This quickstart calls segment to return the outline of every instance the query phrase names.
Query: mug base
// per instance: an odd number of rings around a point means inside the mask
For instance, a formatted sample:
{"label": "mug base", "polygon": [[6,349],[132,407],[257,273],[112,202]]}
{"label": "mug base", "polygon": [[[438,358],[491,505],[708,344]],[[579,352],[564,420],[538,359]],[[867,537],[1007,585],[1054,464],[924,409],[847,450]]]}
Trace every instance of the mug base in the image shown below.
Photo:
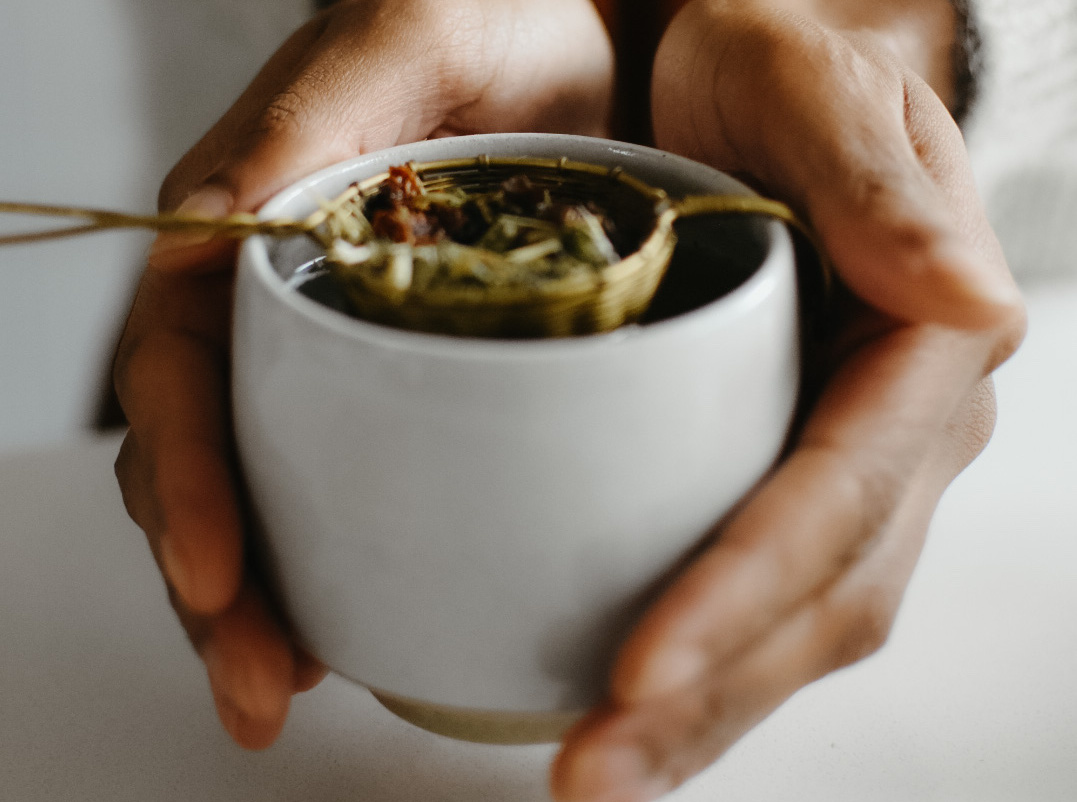
{"label": "mug base", "polygon": [[558,742],[568,729],[582,717],[583,711],[523,712],[487,710],[440,705],[400,696],[377,689],[369,689],[379,703],[399,718],[427,731],[457,740],[496,745],[518,745]]}

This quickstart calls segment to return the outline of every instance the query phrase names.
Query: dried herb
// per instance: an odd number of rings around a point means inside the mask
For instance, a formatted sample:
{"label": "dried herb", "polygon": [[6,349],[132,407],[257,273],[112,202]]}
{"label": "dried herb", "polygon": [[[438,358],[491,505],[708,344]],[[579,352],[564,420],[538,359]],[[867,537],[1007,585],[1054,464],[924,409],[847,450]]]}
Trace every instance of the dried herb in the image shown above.
{"label": "dried herb", "polygon": [[524,173],[507,178],[494,192],[471,194],[461,191],[429,192],[418,174],[408,165],[390,167],[388,177],[368,199],[356,192],[339,210],[357,221],[350,231],[326,244],[329,261],[361,274],[357,277],[401,301],[409,292],[453,285],[468,285],[477,287],[534,286],[546,281],[568,278],[592,279],[604,268],[621,260],[622,254],[614,244],[617,230],[609,215],[592,204],[571,203],[553,198],[549,189],[535,185]]}

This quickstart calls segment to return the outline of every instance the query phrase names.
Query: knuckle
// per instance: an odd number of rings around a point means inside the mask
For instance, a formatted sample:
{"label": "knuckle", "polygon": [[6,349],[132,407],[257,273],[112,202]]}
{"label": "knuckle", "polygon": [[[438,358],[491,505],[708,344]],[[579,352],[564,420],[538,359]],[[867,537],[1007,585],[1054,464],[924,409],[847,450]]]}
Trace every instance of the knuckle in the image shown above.
{"label": "knuckle", "polygon": [[[898,251],[910,254],[930,254],[937,246],[940,235],[938,228],[927,218],[898,218],[893,221],[887,233]],[[895,182],[892,176],[878,174],[874,176],[870,194],[863,199],[872,201],[872,209],[884,214],[892,211],[894,203]]]}
{"label": "knuckle", "polygon": [[117,348],[112,369],[112,379],[118,402],[128,421],[133,425],[136,419],[138,388],[146,369],[156,362],[157,357],[148,352],[148,342],[144,334],[136,333],[129,328],[124,334]]}
{"label": "knuckle", "polygon": [[136,432],[143,442],[151,442],[167,422],[164,412],[160,407],[161,399],[167,396],[166,388],[177,386],[176,372],[178,347],[176,335],[157,332],[137,334],[126,340],[118,353],[114,368],[114,382],[117,398],[129,424],[130,430]]}
{"label": "knuckle", "polygon": [[297,134],[304,128],[304,120],[308,114],[309,104],[303,91],[296,87],[290,87],[277,93],[257,116],[254,124],[252,133],[259,136],[292,136]]}
{"label": "knuckle", "polygon": [[140,348],[142,343],[142,337],[135,334],[128,326],[117,345],[113,361],[111,377],[122,407],[124,398],[128,394],[133,358]]}
{"label": "knuckle", "polygon": [[842,635],[838,638],[832,658],[834,668],[840,668],[857,662],[881,650],[887,643],[891,634],[896,613],[896,603],[884,593],[873,590],[862,597],[845,615]]}
{"label": "knuckle", "polygon": [[114,464],[114,472],[121,491],[121,496],[127,512],[132,519],[138,522],[133,496],[133,486],[132,477],[134,470],[135,457],[133,452],[135,451],[134,435],[129,432],[123,440]]}
{"label": "knuckle", "polygon": [[1023,304],[1016,304],[1004,323],[997,328],[995,333],[994,346],[989,357],[987,372],[991,372],[1013,356],[1025,338],[1028,323],[1026,310]]}
{"label": "knuckle", "polygon": [[122,443],[114,465],[114,471],[120,490],[125,509],[132,520],[145,534],[152,550],[156,553],[157,540],[164,525],[163,517],[153,493],[155,471],[152,463],[134,432],[129,431]]}
{"label": "knuckle", "polygon": [[856,488],[860,525],[860,542],[870,541],[889,519],[899,500],[905,485],[905,479],[899,467],[894,463],[882,458],[872,458],[871,464],[858,471],[851,474]]}
{"label": "knuckle", "polygon": [[848,533],[833,556],[833,564],[829,576],[839,576],[860,560],[876,541],[892,516],[904,492],[908,479],[901,465],[892,459],[892,455],[865,454],[854,460],[840,460],[837,465],[835,487],[841,495],[848,517]]}
{"label": "knuckle", "polygon": [[186,604],[177,590],[162,571],[166,594],[169,603],[187,637],[192,649],[201,657],[207,644],[213,634],[214,624],[214,618],[193,612]]}

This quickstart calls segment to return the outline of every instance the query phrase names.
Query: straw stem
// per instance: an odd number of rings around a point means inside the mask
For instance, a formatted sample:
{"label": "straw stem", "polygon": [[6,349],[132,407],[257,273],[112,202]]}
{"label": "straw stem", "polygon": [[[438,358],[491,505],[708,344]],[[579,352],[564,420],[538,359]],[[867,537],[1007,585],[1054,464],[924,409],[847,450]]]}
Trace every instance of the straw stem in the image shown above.
{"label": "straw stem", "polygon": [[133,214],[85,207],[0,201],[0,214],[79,219],[88,221],[82,224],[28,232],[20,232],[0,236],[0,246],[38,242],[116,229],[141,229],[164,232],[205,233],[232,238],[243,238],[258,234],[284,237],[310,233],[338,209],[341,201],[331,202],[304,220],[281,219],[264,221],[245,213],[216,218],[167,212],[153,215]]}

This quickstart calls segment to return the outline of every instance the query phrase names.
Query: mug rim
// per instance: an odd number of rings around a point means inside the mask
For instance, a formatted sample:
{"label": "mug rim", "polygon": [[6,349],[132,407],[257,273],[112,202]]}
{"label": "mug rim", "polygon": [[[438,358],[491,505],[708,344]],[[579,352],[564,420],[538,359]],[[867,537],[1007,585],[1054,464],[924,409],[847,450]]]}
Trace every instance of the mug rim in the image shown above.
{"label": "mug rim", "polygon": [[[538,358],[567,353],[583,355],[679,335],[691,336],[693,331],[740,317],[749,311],[777,280],[779,273],[794,262],[791,236],[786,226],[776,219],[764,220],[765,254],[749,277],[730,291],[694,309],[651,323],[624,326],[607,332],[551,338],[518,339],[471,337],[414,331],[379,324],[342,313],[297,292],[274,268],[268,246],[269,238],[261,234],[247,238],[240,247],[238,270],[248,270],[269,293],[287,310],[336,335],[392,349],[463,358]],[[506,133],[470,135],[415,142],[363,154],[333,164],[306,175],[273,195],[256,213],[260,221],[282,217],[283,208],[301,198],[311,187],[346,176],[358,182],[385,169],[382,165],[363,171],[364,166],[419,160],[423,152],[451,142],[459,146],[449,156],[472,156],[473,145],[485,145],[491,156],[497,156],[497,145],[531,141],[562,144],[569,158],[588,161],[577,154],[581,147],[604,147],[636,156],[654,155],[682,169],[708,172],[733,185],[731,191],[754,196],[758,194],[736,179],[710,166],[653,148],[594,137],[563,134]]]}

